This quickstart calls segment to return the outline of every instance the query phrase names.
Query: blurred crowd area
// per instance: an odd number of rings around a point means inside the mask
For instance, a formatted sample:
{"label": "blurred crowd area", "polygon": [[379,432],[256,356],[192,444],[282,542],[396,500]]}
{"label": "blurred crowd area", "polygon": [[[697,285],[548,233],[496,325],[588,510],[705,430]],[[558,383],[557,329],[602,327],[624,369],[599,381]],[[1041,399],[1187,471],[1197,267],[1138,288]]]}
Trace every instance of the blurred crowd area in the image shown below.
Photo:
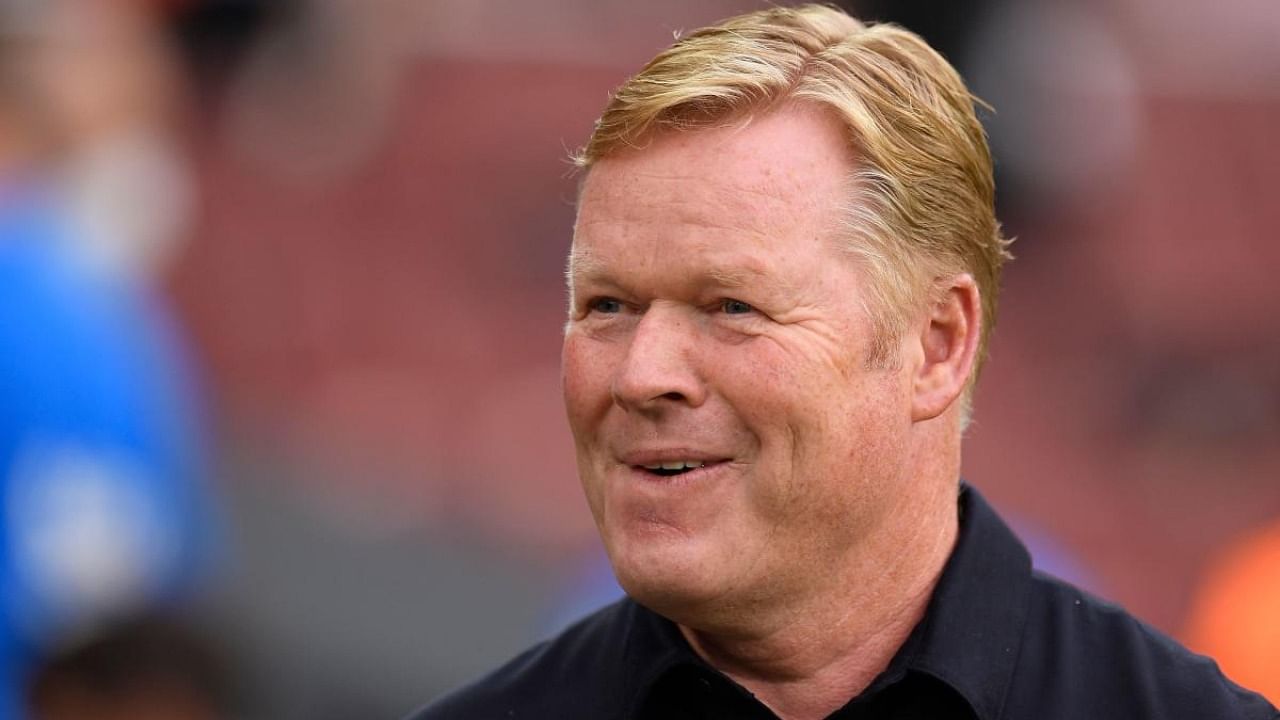
{"label": "blurred crowd area", "polygon": [[[558,359],[576,178],[566,156],[585,140],[611,89],[680,32],[762,4],[743,0],[568,0],[556,3],[430,0],[0,0],[0,719],[394,718],[617,595],[579,490],[559,395]],[[845,2],[861,18],[897,21],[921,33],[953,61],[994,111],[985,115],[996,157],[1001,216],[1017,244],[966,450],[965,473],[1014,522],[1042,567],[1113,599],[1218,661],[1230,675],[1280,701],[1280,293],[1274,279],[1280,268],[1280,6],[1269,0],[958,0]]]}

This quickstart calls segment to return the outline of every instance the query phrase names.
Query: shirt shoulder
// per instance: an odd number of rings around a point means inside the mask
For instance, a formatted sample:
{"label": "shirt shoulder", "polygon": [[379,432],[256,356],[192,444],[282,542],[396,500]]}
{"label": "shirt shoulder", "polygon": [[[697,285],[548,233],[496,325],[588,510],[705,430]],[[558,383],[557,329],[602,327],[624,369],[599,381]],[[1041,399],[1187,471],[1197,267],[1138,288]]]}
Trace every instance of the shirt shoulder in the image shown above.
{"label": "shirt shoulder", "polygon": [[1010,718],[1035,717],[1050,720],[1073,718],[1144,720],[1276,720],[1280,715],[1264,698],[1229,681],[1211,659],[1191,652],[1164,634],[1137,619],[1118,606],[1098,599],[1062,581],[1037,573],[1033,576],[1026,626],[1003,716]]}
{"label": "shirt shoulder", "polygon": [[410,716],[406,720],[504,720],[508,718],[549,718],[607,720],[618,715],[627,679],[622,659],[630,628],[634,620],[633,604],[625,600],[606,607],[572,625],[554,638],[535,645],[485,676],[434,701]]}

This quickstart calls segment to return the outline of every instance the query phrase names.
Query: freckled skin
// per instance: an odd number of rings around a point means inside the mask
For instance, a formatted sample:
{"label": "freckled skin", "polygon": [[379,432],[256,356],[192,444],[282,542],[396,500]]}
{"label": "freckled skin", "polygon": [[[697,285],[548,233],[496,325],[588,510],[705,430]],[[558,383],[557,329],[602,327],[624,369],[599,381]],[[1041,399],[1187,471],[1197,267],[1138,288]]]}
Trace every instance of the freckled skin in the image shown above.
{"label": "freckled skin", "polygon": [[[584,490],[620,581],[631,595],[661,613],[688,625],[733,627],[743,614],[766,615],[801,598],[831,595],[830,583],[845,582],[857,553],[897,509],[914,477],[909,369],[866,369],[872,329],[863,309],[867,279],[833,244],[846,181],[855,166],[836,122],[816,111],[793,106],[755,119],[744,126],[662,135],[643,148],[597,162],[584,181],[574,239],[571,310],[563,348],[564,393]],[[689,483],[647,481],[619,457],[641,446],[701,449],[730,461]]]}

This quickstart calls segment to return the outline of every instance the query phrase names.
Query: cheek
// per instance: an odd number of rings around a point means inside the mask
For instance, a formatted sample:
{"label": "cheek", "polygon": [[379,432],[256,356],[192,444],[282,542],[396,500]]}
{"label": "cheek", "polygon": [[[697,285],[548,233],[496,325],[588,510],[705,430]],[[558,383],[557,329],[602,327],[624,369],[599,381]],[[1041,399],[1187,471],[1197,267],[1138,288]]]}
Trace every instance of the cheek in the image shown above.
{"label": "cheek", "polygon": [[832,415],[832,403],[839,403],[837,393],[844,392],[825,381],[824,373],[809,360],[768,341],[757,341],[749,352],[721,352],[715,360],[719,369],[715,374],[718,384],[734,415],[755,441],[757,455],[754,459],[757,480],[748,490],[759,513],[772,517],[787,514],[812,491],[812,473],[819,470],[817,463],[830,460],[823,453],[831,448],[829,438],[838,434]]}
{"label": "cheek", "polygon": [[759,468],[766,481],[751,489],[756,505],[769,514],[809,513],[814,517],[842,514],[868,490],[867,484],[881,474],[878,469],[896,454],[898,426],[894,408],[902,402],[891,374],[819,361],[816,353],[809,354],[766,344],[740,358],[723,358],[721,376],[731,406],[759,443]]}
{"label": "cheek", "polygon": [[721,352],[709,359],[720,388],[737,413],[766,445],[795,445],[810,441],[831,423],[831,414],[841,406],[840,398],[849,392],[848,386],[837,382],[837,373],[801,352],[783,347],[769,340],[757,340],[750,345],[732,349],[719,348]]}
{"label": "cheek", "polygon": [[611,403],[607,370],[610,366],[599,345],[579,336],[567,335],[562,350],[562,388],[567,420],[576,445],[578,474],[589,507],[598,524],[603,523],[604,509],[602,469],[597,464],[598,457],[600,424]]}
{"label": "cheek", "polygon": [[587,430],[592,420],[611,404],[611,368],[615,366],[609,356],[608,349],[600,344],[576,335],[569,335],[565,340],[562,351],[562,390],[569,423],[575,435],[579,437]]}

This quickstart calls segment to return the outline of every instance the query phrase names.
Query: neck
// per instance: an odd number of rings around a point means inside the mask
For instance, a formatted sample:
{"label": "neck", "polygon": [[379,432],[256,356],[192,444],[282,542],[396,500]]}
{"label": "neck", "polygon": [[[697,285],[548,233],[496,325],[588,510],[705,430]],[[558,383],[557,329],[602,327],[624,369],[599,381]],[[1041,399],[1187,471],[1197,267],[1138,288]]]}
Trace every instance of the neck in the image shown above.
{"label": "neck", "polygon": [[750,691],[783,720],[824,718],[864,690],[888,665],[922,617],[958,534],[954,479],[929,492],[929,497],[905,496],[892,516],[899,531],[888,529],[859,547],[825,591],[764,618],[753,618],[750,630],[719,627],[710,632],[682,625],[680,629],[697,654]]}

